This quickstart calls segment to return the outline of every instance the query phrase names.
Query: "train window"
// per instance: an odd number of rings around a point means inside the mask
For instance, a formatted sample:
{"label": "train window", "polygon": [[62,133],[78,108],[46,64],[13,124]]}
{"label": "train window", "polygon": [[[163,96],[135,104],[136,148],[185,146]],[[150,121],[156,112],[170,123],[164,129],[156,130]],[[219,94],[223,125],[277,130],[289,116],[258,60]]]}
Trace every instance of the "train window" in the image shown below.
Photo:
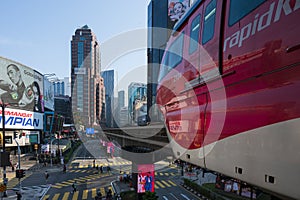
{"label": "train window", "polygon": [[199,39],[200,23],[200,15],[199,15],[197,16],[193,19],[193,20],[191,24],[190,36],[189,49],[189,54],[191,54],[197,50],[198,46]]}
{"label": "train window", "polygon": [[237,22],[260,5],[267,0],[231,0],[230,4],[229,17],[229,26],[231,26]]}
{"label": "train window", "polygon": [[178,65],[182,60],[183,50],[184,32],[180,33],[176,39],[165,52],[165,56],[162,62],[158,81],[159,80],[161,80],[170,70]]}
{"label": "train window", "polygon": [[208,42],[213,37],[214,33],[215,20],[216,12],[216,0],[212,0],[207,6],[205,10],[204,23],[202,37],[202,44],[204,44]]}

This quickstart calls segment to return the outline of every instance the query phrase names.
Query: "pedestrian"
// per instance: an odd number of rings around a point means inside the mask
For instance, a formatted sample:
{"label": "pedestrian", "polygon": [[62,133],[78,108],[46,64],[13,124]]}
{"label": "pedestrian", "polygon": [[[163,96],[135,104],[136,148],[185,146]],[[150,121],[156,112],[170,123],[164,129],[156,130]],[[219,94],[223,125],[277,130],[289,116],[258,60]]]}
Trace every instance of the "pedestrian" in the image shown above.
{"label": "pedestrian", "polygon": [[46,162],[46,159],[43,159],[43,164],[45,168],[47,164]]}
{"label": "pedestrian", "polygon": [[12,172],[14,172],[14,168],[15,169],[13,164],[12,161],[13,160],[10,160],[10,164],[12,169]]}
{"label": "pedestrian", "polygon": [[95,158],[93,161],[93,168],[95,168]]}
{"label": "pedestrian", "polygon": [[47,171],[45,171],[45,176],[46,182],[46,184],[49,177],[49,175]]}
{"label": "pedestrian", "polygon": [[103,166],[101,164],[100,169],[101,175],[103,172]]}
{"label": "pedestrian", "polygon": [[76,184],[77,182],[76,181],[72,184],[73,192],[74,194],[77,190],[77,185]]}
{"label": "pedestrian", "polygon": [[66,173],[66,164],[64,164],[63,169],[63,173]]}
{"label": "pedestrian", "polygon": [[96,169],[98,174],[99,174],[99,167],[100,166],[96,165]]}
{"label": "pedestrian", "polygon": [[109,165],[108,167],[107,165],[107,170],[108,174],[110,174],[110,170],[111,170]]}
{"label": "pedestrian", "polygon": [[99,190],[97,193],[97,196],[95,196],[95,200],[102,200],[102,194]]}
{"label": "pedestrian", "polygon": [[16,194],[17,196],[17,200],[21,200],[22,196],[20,192],[21,191],[17,191]]}
{"label": "pedestrian", "polygon": [[112,200],[112,193],[111,189],[109,189],[106,196],[106,200]]}

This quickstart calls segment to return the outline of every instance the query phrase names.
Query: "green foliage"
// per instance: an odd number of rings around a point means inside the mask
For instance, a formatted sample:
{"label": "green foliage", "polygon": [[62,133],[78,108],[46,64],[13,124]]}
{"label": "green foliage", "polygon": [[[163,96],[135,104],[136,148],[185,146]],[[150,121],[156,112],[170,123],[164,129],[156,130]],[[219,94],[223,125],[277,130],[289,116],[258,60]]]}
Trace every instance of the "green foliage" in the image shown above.
{"label": "green foliage", "polygon": [[74,144],[73,144],[71,149],[69,150],[71,151],[66,152],[64,155],[64,159],[65,163],[68,163],[69,161],[72,156],[72,155],[76,149],[80,146],[82,142],[80,141],[75,141]]}
{"label": "green foliage", "polygon": [[149,191],[145,192],[145,194],[143,196],[143,200],[157,200],[158,199],[158,195],[157,197],[155,192],[150,192]]}
{"label": "green foliage", "polygon": [[137,195],[135,191],[128,191],[120,193],[120,195],[122,199],[123,200],[132,200],[137,199]]}

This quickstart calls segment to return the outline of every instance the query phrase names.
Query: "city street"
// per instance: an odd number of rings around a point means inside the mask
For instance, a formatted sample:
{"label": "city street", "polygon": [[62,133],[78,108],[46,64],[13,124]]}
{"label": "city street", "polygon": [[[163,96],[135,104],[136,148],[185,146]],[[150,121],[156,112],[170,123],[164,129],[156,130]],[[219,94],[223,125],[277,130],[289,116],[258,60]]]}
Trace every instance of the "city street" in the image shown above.
{"label": "city street", "polygon": [[[22,199],[28,199],[32,200],[39,199],[65,200],[70,199],[94,199],[94,198],[99,190],[104,197],[109,189],[114,191],[111,184],[115,180],[117,184],[120,176],[124,176],[126,174],[130,175],[132,171],[132,163],[119,157],[109,158],[103,148],[98,148],[99,157],[95,159],[93,157],[93,152],[88,151],[85,145],[81,145],[74,153],[72,161],[68,165],[66,173],[64,173],[61,165],[48,165],[45,167],[40,164],[36,165],[36,161],[22,160],[21,165],[22,164],[24,168],[31,168],[26,171],[26,175],[22,180],[21,184],[22,188]],[[155,164],[155,191],[159,198],[164,200],[171,199],[185,199],[187,200],[198,199],[196,196],[186,190],[180,185],[181,179],[178,169],[173,164],[170,168],[168,161],[162,161]],[[10,173],[11,178],[8,185],[8,198],[4,199],[16,199],[16,191],[20,189],[18,179],[14,178],[14,174]],[[92,144],[96,142],[91,140],[89,143],[89,149],[95,149]],[[73,191],[72,184],[75,184],[77,191]],[[45,172],[49,173],[49,177],[46,181]],[[108,166],[111,168],[111,172],[106,171]],[[100,170],[101,165],[103,168],[103,174]]]}

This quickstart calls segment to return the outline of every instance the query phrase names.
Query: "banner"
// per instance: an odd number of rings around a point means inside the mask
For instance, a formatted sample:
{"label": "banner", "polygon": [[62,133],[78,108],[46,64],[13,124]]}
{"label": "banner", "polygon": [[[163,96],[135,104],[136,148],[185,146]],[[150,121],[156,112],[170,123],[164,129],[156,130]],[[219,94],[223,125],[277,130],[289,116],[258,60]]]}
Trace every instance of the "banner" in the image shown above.
{"label": "banner", "polygon": [[[42,130],[43,128],[43,113],[39,113],[21,110],[15,109],[5,108],[5,113],[4,111],[5,117],[5,128],[12,129],[38,129]],[[2,111],[0,108],[0,128],[2,128]]]}
{"label": "banner", "polygon": [[154,192],[154,185],[155,187],[154,181],[154,177],[155,173],[154,166],[153,164],[147,164],[143,165],[138,165],[138,178],[137,182],[138,186],[138,193],[143,193],[147,191]]}

